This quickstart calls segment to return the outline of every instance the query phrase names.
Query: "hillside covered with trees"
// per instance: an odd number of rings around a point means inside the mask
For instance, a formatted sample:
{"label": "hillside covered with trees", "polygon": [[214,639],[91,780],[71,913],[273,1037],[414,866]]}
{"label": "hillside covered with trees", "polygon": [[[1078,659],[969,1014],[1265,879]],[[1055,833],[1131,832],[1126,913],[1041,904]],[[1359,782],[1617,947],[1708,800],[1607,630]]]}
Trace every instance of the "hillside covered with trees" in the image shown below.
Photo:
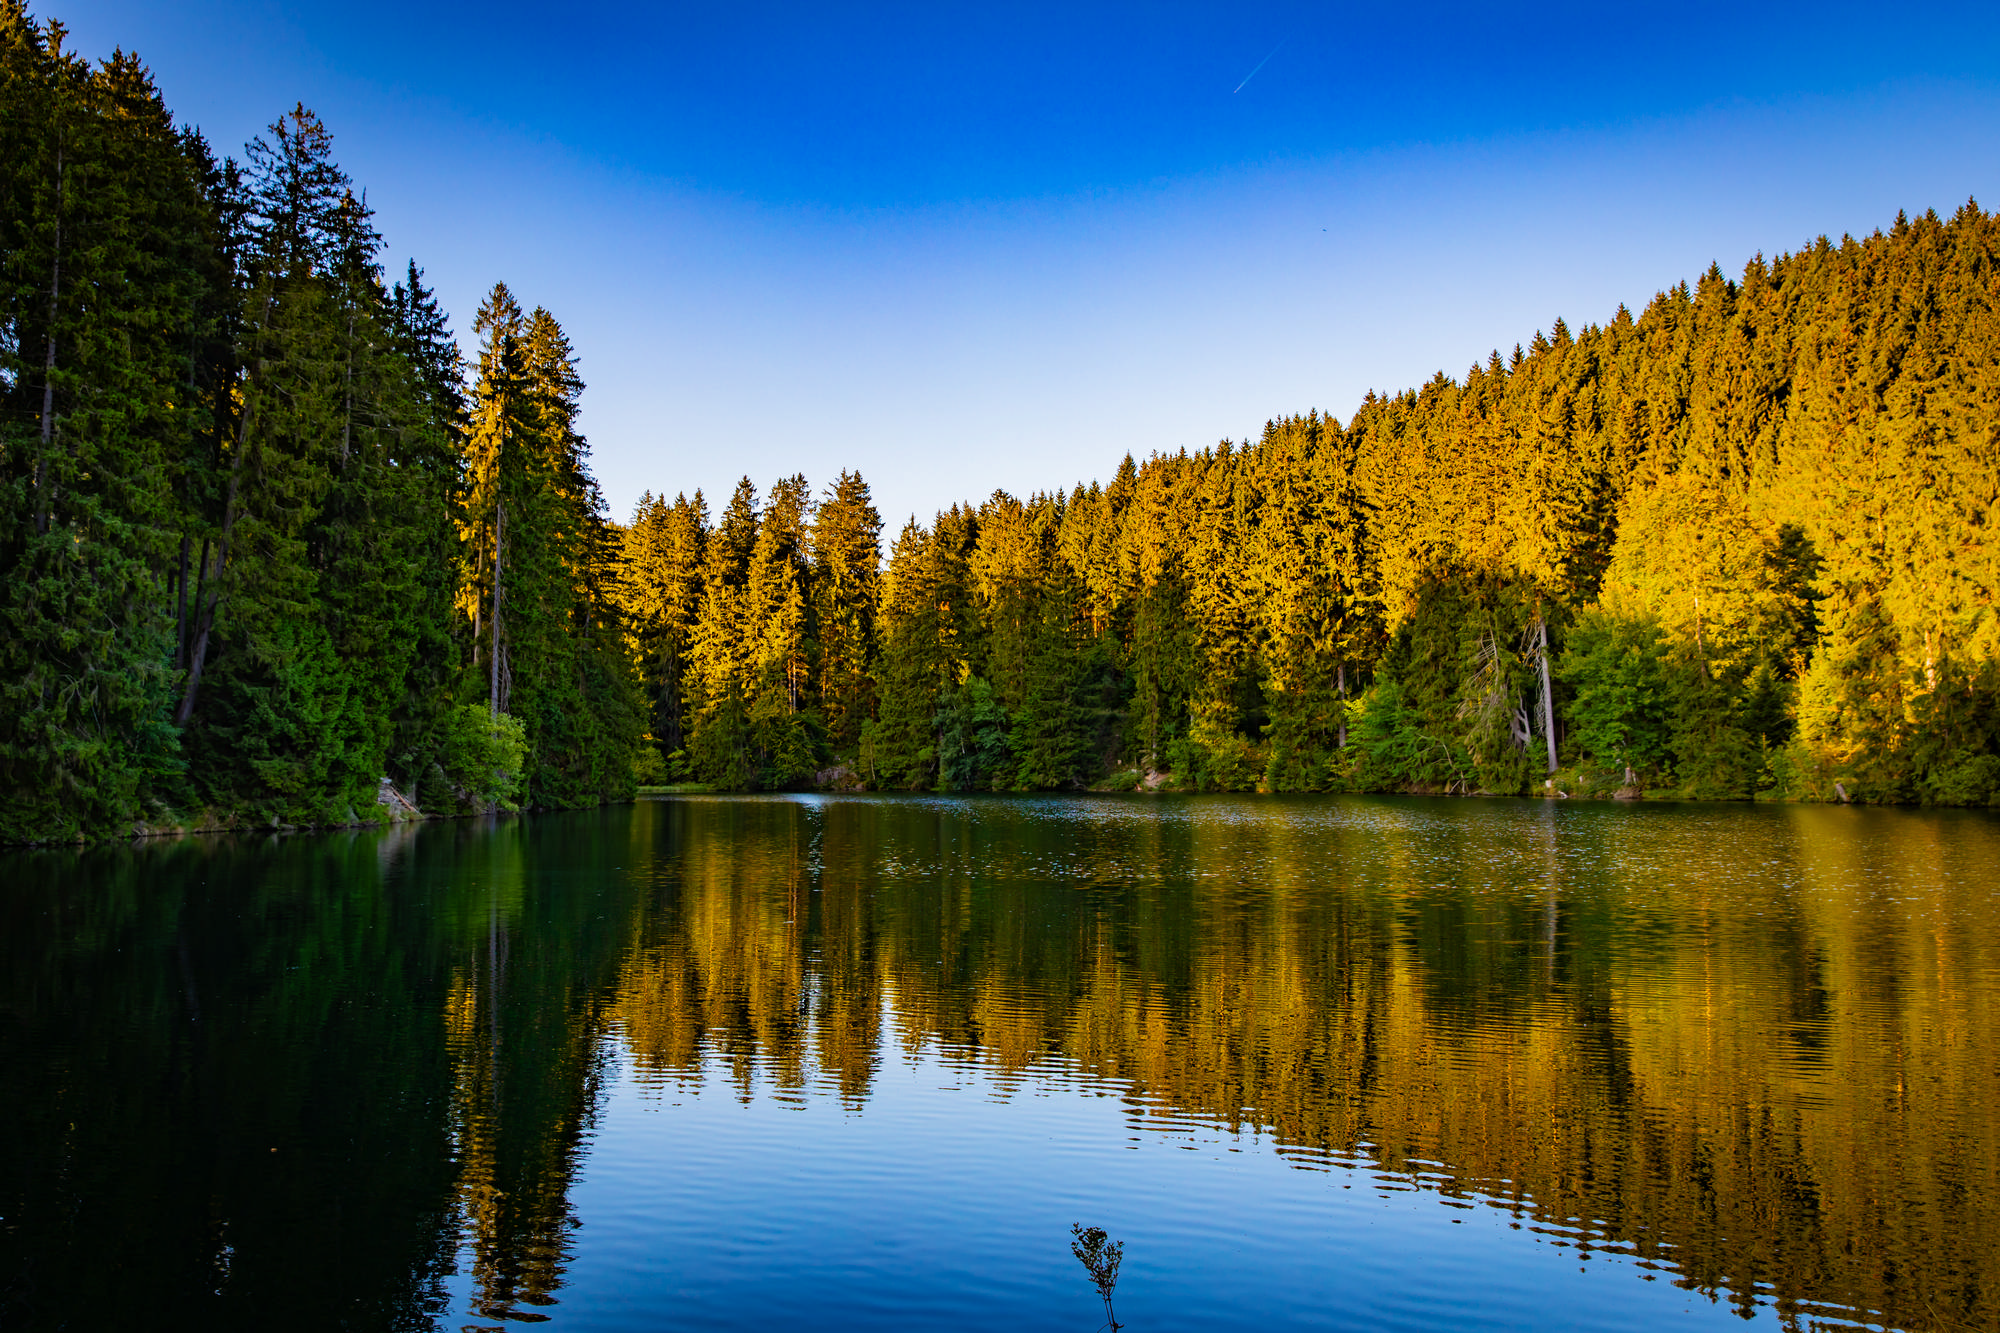
{"label": "hillside covered with trees", "polygon": [[1969,202],[1951,220],[1898,218],[1890,231],[1751,262],[1734,281],[1717,269],[1580,331],[1559,320],[1526,347],[1394,396],[1370,396],[1347,423],[1313,414],[1270,421],[1258,442],[1125,460],[1110,483],[960,505],[896,535],[880,585],[866,557],[877,525],[860,478],[844,473],[814,509],[803,477],[779,481],[761,508],[747,479],[713,522],[702,498],[644,501],[627,535],[621,581],[662,755],[674,773],[727,787],[794,785],[837,763],[843,780],[889,790],[1033,789],[1152,780],[1198,789],[1605,793],[1983,804],[2000,799],[2000,569],[1991,529],[2000,465],[2000,221]]}
{"label": "hillside covered with trees", "polygon": [[1688,283],[1577,331],[1564,324],[1453,379],[1366,400],[1347,422],[1314,413],[1272,420],[1259,441],[1125,459],[1110,482],[962,504],[886,536],[864,479],[743,481],[716,513],[703,495],[644,498],[626,527],[609,521],[579,430],[579,359],[555,317],[494,285],[465,358],[414,261],[392,280],[362,192],[335,163],[329,130],[301,105],[232,159],[174,120],[137,57],[83,60],[17,0],[0,0],[0,840],[68,839],[147,827],[346,823],[384,817],[377,797],[432,813],[619,800],[641,782],[963,791],[1155,786],[1210,790],[1568,793],[1990,804],[2000,799],[2000,574],[1990,533],[2000,455],[2000,221],[1972,204]]}

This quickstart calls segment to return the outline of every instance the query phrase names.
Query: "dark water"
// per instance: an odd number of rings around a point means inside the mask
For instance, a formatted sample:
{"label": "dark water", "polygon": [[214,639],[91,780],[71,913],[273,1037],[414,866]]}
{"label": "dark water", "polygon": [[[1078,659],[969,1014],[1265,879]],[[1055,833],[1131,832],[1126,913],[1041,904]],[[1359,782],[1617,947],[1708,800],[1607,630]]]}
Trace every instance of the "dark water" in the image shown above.
{"label": "dark water", "polygon": [[1104,1316],[1067,1243],[1071,1222],[1101,1225],[1127,1246],[1116,1311],[1131,1330],[1294,1327],[1997,1326],[2000,1304],[2000,820],[1968,813],[1395,800],[766,799],[663,800],[584,814],[328,836],[219,840],[0,857],[0,1328],[510,1328],[1097,1328]]}

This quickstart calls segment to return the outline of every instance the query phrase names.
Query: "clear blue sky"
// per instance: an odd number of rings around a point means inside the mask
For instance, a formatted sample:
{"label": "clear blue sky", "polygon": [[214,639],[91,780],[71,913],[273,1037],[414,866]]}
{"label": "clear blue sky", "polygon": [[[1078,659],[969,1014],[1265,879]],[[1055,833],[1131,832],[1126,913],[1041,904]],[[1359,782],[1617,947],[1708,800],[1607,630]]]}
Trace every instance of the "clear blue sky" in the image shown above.
{"label": "clear blue sky", "polygon": [[425,266],[465,336],[482,292],[498,278],[562,319],[581,353],[595,466],[621,519],[642,490],[707,489],[714,507],[744,472],[760,485],[797,470],[823,485],[844,465],[864,471],[891,526],[956,500],[1108,477],[1120,456],[1254,435],[1267,417],[1316,407],[1346,417],[1369,388],[1397,390],[1530,338],[1560,315],[1582,326],[1708,267],[1890,224],[1897,210],[2000,204],[2000,5],[1655,6],[921,5],[308,4],[250,0],[38,0],[93,55],[122,44],[148,60],[175,111],[229,152],[299,99],[328,120],[340,159],[376,205],[394,269],[409,255]]}

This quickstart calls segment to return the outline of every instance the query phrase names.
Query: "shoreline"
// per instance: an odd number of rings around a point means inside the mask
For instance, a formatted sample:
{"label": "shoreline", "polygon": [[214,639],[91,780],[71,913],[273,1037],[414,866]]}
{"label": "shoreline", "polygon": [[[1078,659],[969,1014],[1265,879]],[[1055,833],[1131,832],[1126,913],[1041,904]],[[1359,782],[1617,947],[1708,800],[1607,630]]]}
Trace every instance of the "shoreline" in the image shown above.
{"label": "shoreline", "polygon": [[140,824],[125,832],[0,843],[0,849],[83,848],[121,842],[252,833],[301,834],[380,828],[507,815],[548,814],[688,796],[730,797],[806,794],[884,797],[1140,796],[1329,798],[1334,797],[1421,797],[1457,800],[1579,801],[1594,804],[1628,805],[1839,806],[1891,810],[1995,810],[1994,805],[1958,805],[1770,796],[1736,797],[1694,797],[1648,791],[1607,794],[1536,790],[1515,793],[1482,791],[1460,792],[1415,789],[1287,792],[1253,789],[1204,791],[1165,784],[1124,788],[1098,786],[1070,789],[970,791],[895,791],[860,788],[810,787],[755,791],[728,791],[697,783],[639,787],[629,797],[599,802],[596,806],[528,807],[512,811],[503,810],[432,813],[409,807],[381,818],[311,824],[252,821],[160,825]]}

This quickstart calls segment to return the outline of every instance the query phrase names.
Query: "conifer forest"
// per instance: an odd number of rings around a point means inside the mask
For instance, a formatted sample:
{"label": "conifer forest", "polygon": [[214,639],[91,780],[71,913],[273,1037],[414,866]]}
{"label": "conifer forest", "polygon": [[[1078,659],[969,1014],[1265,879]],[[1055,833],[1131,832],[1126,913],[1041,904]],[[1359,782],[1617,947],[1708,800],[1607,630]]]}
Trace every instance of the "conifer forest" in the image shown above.
{"label": "conifer forest", "polygon": [[300,105],[234,153],[178,124],[137,56],[85,60],[17,0],[0,2],[0,842],[87,838],[163,828],[348,824],[424,814],[601,804],[664,783],[724,789],[1353,791],[1992,805],[2000,799],[2000,553],[1991,531],[2000,476],[2000,220],[1974,204],[1694,276],[1635,309],[1583,313],[1463,372],[1364,400],[1352,416],[1279,415],[1253,440],[1123,459],[1107,483],[996,493],[887,531],[860,474],[744,480],[725,498],[676,487],[672,445],[659,454],[660,486],[622,523],[607,511],[579,428],[582,358],[541,298],[494,282],[462,349],[417,261],[391,265],[360,187],[338,166],[331,129]]}

